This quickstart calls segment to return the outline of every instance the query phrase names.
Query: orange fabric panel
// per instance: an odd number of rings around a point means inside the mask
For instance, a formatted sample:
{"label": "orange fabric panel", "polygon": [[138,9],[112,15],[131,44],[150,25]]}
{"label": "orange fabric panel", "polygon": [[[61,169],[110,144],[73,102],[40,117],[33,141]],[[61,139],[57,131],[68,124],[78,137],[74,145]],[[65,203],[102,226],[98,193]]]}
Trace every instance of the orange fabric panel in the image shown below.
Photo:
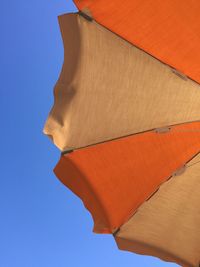
{"label": "orange fabric panel", "polygon": [[77,150],[71,153],[63,155],[55,168],[55,173],[60,180],[77,195],[82,199],[86,207],[92,214],[94,221],[94,232],[113,232],[131,217],[136,210],[150,195],[156,191],[161,183],[167,180],[176,170],[180,168],[196,154],[200,151],[200,122],[194,122],[180,125],[172,126],[170,131],[163,133],[158,133],[155,131],[150,131],[103,143]]}
{"label": "orange fabric panel", "polygon": [[94,19],[101,24],[130,42],[144,50],[162,61],[187,75],[200,83],[200,33],[200,0],[167,0],[163,1],[157,0],[123,0],[125,1],[117,0],[113,1],[101,0],[74,0],[75,3],[79,9],[88,8],[92,14]]}

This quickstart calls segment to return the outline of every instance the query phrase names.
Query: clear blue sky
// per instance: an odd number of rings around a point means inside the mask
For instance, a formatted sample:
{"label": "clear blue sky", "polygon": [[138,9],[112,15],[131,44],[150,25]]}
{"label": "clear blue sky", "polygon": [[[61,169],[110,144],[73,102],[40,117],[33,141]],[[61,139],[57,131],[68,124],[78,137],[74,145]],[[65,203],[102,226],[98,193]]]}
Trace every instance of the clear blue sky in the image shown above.
{"label": "clear blue sky", "polygon": [[64,0],[1,0],[0,5],[1,14],[0,19],[1,36],[0,41],[0,73],[1,77],[0,96],[0,114],[1,118],[0,127],[1,176],[0,197],[0,267],[152,267],[176,266],[173,264],[165,263],[157,259],[141,256],[118,250],[112,237],[108,235],[97,235],[92,233],[92,219],[79,200],[57,180],[52,171],[59,157],[59,152],[42,133],[42,129],[49,110],[53,102],[53,87],[58,77],[63,62],[63,48],[57,20],[57,15],[77,10],[72,2]]}

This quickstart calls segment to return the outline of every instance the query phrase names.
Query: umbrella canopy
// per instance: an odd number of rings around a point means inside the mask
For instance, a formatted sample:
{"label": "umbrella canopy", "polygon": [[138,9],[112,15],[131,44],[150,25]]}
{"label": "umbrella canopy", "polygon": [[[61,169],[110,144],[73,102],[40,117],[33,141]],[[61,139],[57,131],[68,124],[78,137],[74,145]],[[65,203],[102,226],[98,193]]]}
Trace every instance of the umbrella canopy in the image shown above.
{"label": "umbrella canopy", "polygon": [[99,23],[117,34],[131,43],[139,47],[162,61],[187,75],[198,82],[200,82],[200,36],[199,32],[200,26],[200,21],[199,17],[200,9],[200,0],[186,0],[182,1],[178,0],[167,0],[163,1],[157,0],[109,0],[74,0],[75,3],[80,10],[88,8],[93,18]]}
{"label": "umbrella canopy", "polygon": [[200,151],[200,122],[194,122],[180,125],[173,126],[165,133],[155,130],[135,135],[76,150],[74,152],[62,155],[54,171],[58,178],[77,195],[82,199],[86,207],[91,213],[94,220],[94,231],[102,233],[112,233],[126,221],[147,198],[157,190],[161,183],[165,182],[175,172],[182,167]]}
{"label": "umbrella canopy", "polygon": [[68,14],[59,17],[59,21],[64,44],[64,62],[60,76],[54,90],[55,102],[45,126],[44,132],[53,139],[54,143],[62,150],[67,150],[74,149],[97,143],[163,126],[198,120],[200,119],[200,94],[199,85],[189,79],[188,80],[182,79],[173,73],[172,69],[130,44],[98,24],[94,21],[89,21],[77,14]]}
{"label": "umbrella canopy", "polygon": [[154,195],[138,209],[137,213],[126,223],[121,227],[115,238],[119,248],[137,253],[155,256],[167,261],[173,261],[182,266],[193,267],[199,266],[200,258],[200,193],[200,154],[191,161],[186,164],[185,172],[179,176],[175,176],[161,186],[158,192]]}
{"label": "umbrella canopy", "polygon": [[154,1],[124,0],[109,1],[101,0],[74,0],[81,12],[59,16],[59,21],[64,47],[64,61],[60,75],[54,90],[55,101],[44,128],[44,133],[50,137],[58,148],[63,152],[54,172],[61,182],[81,198],[85,206],[90,212],[94,221],[94,233],[113,233],[119,248],[143,254],[153,255],[168,261],[173,261],[184,266],[196,266],[199,262],[200,249],[199,216],[199,181],[198,177],[200,165],[200,132],[200,92],[199,88],[200,76],[200,37],[199,33],[200,23],[198,19],[200,8],[200,2],[196,0],[187,0],[180,4],[179,0]]}

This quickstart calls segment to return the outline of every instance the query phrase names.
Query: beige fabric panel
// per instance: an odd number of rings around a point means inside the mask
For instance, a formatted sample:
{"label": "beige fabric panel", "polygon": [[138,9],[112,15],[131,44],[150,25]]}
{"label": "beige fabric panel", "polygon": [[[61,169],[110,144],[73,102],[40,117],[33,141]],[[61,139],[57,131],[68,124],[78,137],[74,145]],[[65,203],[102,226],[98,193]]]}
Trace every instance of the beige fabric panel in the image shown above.
{"label": "beige fabric panel", "polygon": [[[153,195],[149,200],[142,205],[131,219],[121,227],[115,238],[119,248],[123,250],[132,251],[136,253],[149,255],[158,257],[164,260],[175,262],[183,266],[199,266],[200,260],[200,162],[192,165],[190,161],[187,165],[185,172],[182,175],[173,177],[161,186],[158,192]],[[199,160],[199,154],[195,159]]]}
{"label": "beige fabric panel", "polygon": [[94,22],[90,22],[76,13],[59,16],[59,21],[64,44],[64,62],[60,76],[54,90],[55,102],[44,128],[44,133],[50,136],[56,145],[62,150],[81,147],[155,128],[186,122],[200,120],[200,90],[199,85],[190,80],[186,81],[174,74],[170,68],[122,39],[108,30]]}

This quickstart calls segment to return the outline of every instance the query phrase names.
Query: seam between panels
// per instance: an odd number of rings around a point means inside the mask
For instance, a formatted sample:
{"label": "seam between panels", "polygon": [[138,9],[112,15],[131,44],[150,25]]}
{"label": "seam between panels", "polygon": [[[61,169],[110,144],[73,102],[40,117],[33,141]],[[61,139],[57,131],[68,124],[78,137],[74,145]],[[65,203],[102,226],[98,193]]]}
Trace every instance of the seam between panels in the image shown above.
{"label": "seam between panels", "polygon": [[[160,133],[155,131],[159,130],[157,129],[165,128],[169,127],[170,129],[168,133],[171,129],[172,127],[180,126],[183,125],[183,126],[189,124],[200,122],[200,120],[194,120],[196,121],[191,121],[179,123],[165,126],[164,127],[152,128],[151,129],[138,132],[130,134],[125,135],[118,137],[99,142],[95,143],[80,147],[76,148],[74,147],[69,149],[78,150],[80,150],[85,148],[94,147],[92,146],[103,144],[108,142],[115,141],[125,138],[141,134],[149,132],[154,132],[158,134],[164,134],[168,132],[166,132]],[[64,150],[63,152],[67,151],[68,150]]]}
{"label": "seam between panels", "polygon": [[[177,176],[179,175],[176,175],[176,171],[180,169],[179,167],[174,173],[174,176],[173,174],[168,177],[162,182],[158,185],[156,189],[152,192],[152,194],[145,199],[142,203],[138,205],[136,209],[135,208],[134,212],[130,211],[129,214],[124,221],[125,222],[122,222],[120,226],[116,230],[113,234],[114,236],[120,231],[120,227],[125,223],[138,212],[138,210],[143,204],[144,203],[150,200],[153,196],[155,194],[158,192],[161,186],[171,179],[172,179]],[[191,157],[185,164],[183,164],[181,168],[184,167],[186,167],[186,172],[187,171],[187,167],[188,168],[192,167],[195,163],[191,165],[187,166],[188,163],[198,155],[200,154],[200,149],[196,154]],[[200,161],[198,162],[196,163],[200,163]]]}
{"label": "seam between panels", "polygon": [[[200,85],[200,82],[198,82],[186,74],[182,72],[182,71],[175,68],[171,65],[167,63],[166,63],[160,59],[145,50],[144,47],[139,47],[139,45],[134,43],[134,45],[131,41],[127,40],[124,36],[122,36],[110,29],[105,25],[99,22],[93,17],[92,16],[92,21],[89,22],[93,22],[93,21],[97,24],[103,27],[107,30],[120,38],[125,41],[125,42],[130,44],[130,45],[135,47],[141,51],[147,54],[162,64],[169,67],[172,71],[173,72],[175,71],[179,77],[183,74],[184,77],[186,78],[186,77],[191,81],[199,85]],[[83,13],[85,12],[82,10],[83,11],[79,10]],[[79,12],[75,13],[78,14],[79,14]],[[90,11],[88,8],[87,9]],[[91,11],[90,13],[92,14]],[[176,74],[175,72],[174,74]]]}

